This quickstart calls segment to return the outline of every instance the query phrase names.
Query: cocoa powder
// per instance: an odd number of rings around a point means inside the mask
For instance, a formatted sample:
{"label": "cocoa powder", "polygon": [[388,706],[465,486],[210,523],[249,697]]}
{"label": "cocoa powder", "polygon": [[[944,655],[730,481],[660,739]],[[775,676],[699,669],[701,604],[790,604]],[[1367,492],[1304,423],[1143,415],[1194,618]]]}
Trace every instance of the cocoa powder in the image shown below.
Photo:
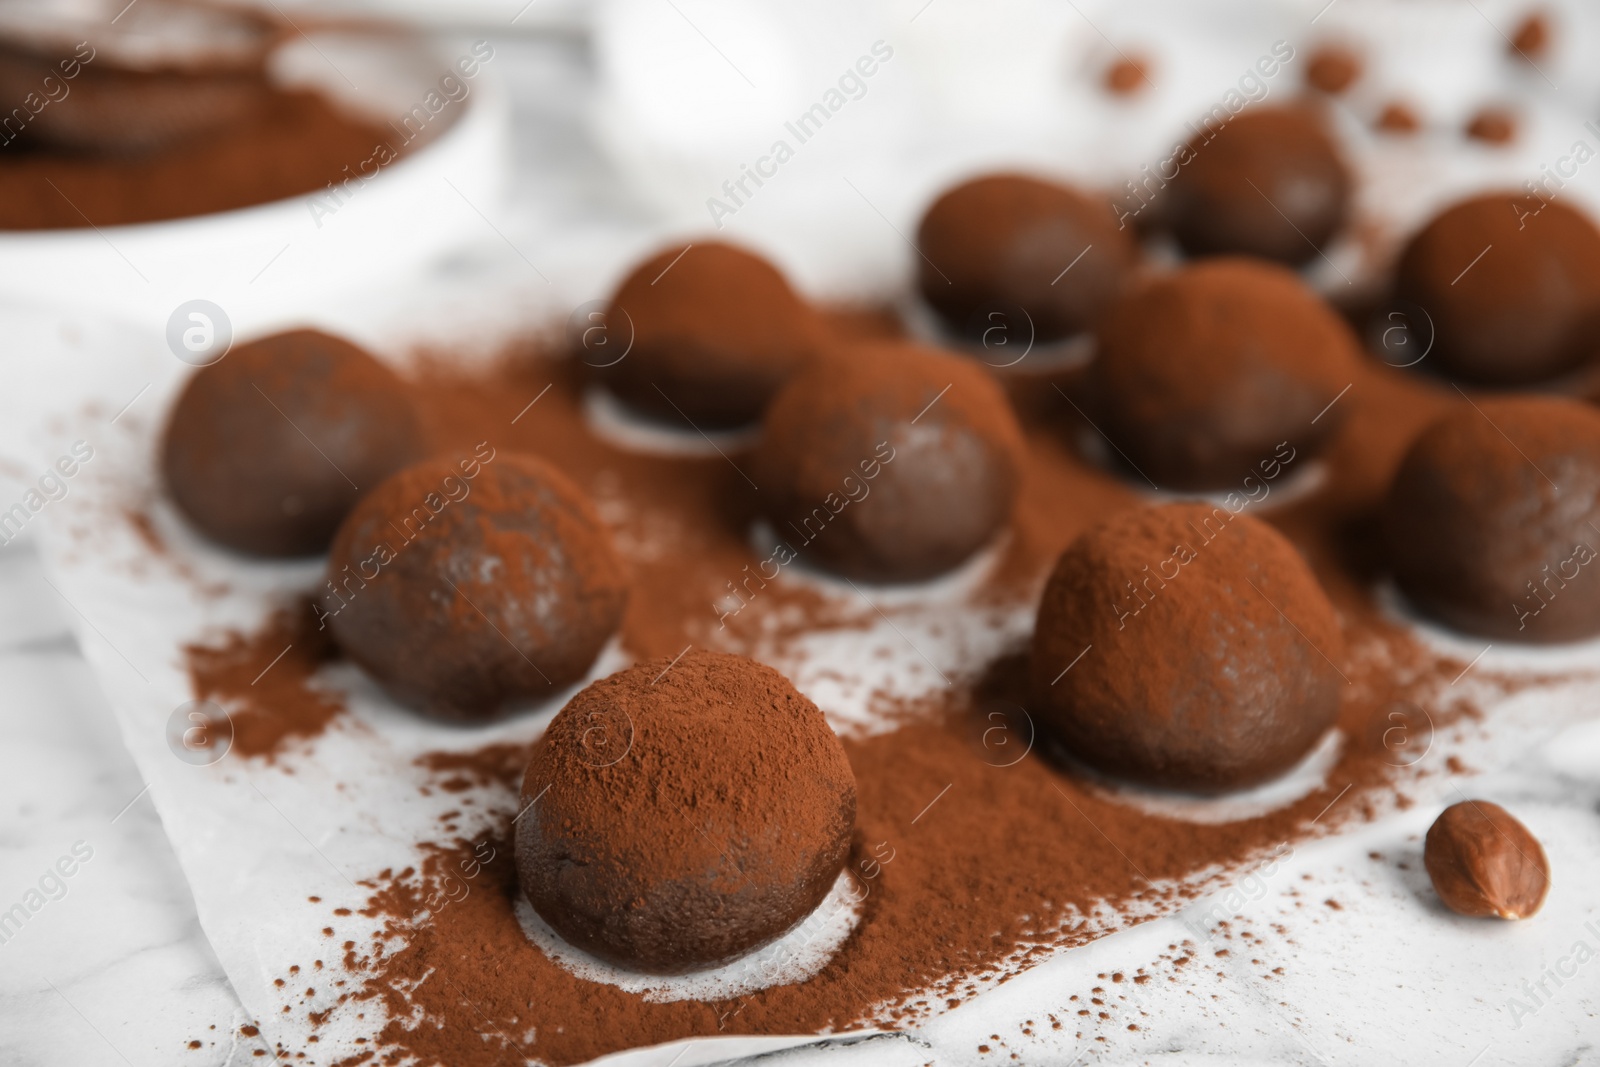
{"label": "cocoa powder", "polygon": [[[657,1002],[570,974],[528,941],[513,909],[519,894],[510,843],[530,744],[498,743],[476,752],[435,754],[418,761],[438,789],[469,791],[495,830],[470,841],[446,824],[438,839],[418,843],[412,869],[372,873],[367,909],[378,935],[344,947],[341,1002],[372,1024],[374,1045],[345,1064],[403,1061],[482,1067],[533,1060],[566,1065],[629,1047],[700,1035],[838,1031],[861,1025],[911,1026],[1043,957],[1173,909],[1205,889],[1207,872],[1238,867],[1278,846],[1407,805],[1406,784],[1432,772],[1425,765],[1401,766],[1384,742],[1393,707],[1416,707],[1438,733],[1482,714],[1451,683],[1466,664],[1431,653],[1376,607],[1371,588],[1382,568],[1370,551],[1372,516],[1409,441],[1436,415],[1464,401],[1443,383],[1364,360],[1354,367],[1342,425],[1321,453],[1327,474],[1319,490],[1278,508],[1273,498],[1250,504],[1303,552],[1339,614],[1349,650],[1338,725],[1344,742],[1321,787],[1269,813],[1222,824],[1192,823],[1143,811],[1095,779],[1050,760],[1027,715],[1027,653],[1020,647],[931,695],[893,698],[900,727],[888,733],[841,738],[858,785],[857,826],[847,867],[868,885],[858,929],[815,977],[726,1002]],[[594,435],[584,420],[581,380],[569,364],[521,351],[489,373],[425,364],[412,385],[441,450],[470,449],[492,427],[494,445],[548,456],[595,499],[635,577],[621,637],[633,657],[675,656],[688,644],[746,652],[782,647],[789,634],[868,625],[872,611],[804,584],[773,580],[720,629],[713,599],[758,558],[745,536],[761,498],[740,473],[748,454],[686,458],[625,452]],[[1022,404],[1026,450],[1008,547],[972,604],[1030,611],[1051,563],[1085,526],[1143,502],[1131,481],[1077,455],[1069,441],[1081,415],[1048,384]],[[235,744],[240,755],[284,759],[283,745],[312,735],[338,715],[316,680],[317,660],[291,653],[252,688],[250,681],[284,646],[268,634],[189,652],[197,690],[227,704],[244,728]],[[458,870],[492,851],[469,894],[420,924],[411,918]],[[1017,750],[998,760],[990,729],[1000,708]],[[286,1017],[325,1021],[285,994]],[[1512,687],[1478,666],[1472,677],[1481,686]],[[537,408],[514,424],[510,420],[549,385]]]}
{"label": "cocoa powder", "polygon": [[396,138],[391,130],[345,116],[319,94],[301,91],[272,91],[252,115],[222,129],[133,158],[65,153],[28,145],[23,137],[0,153],[0,231],[101,227],[159,221],[236,209],[308,193],[345,178],[343,171],[373,157],[380,145],[393,158],[401,153],[388,144]]}
{"label": "cocoa powder", "polygon": [[196,700],[216,700],[228,709],[233,731],[233,749],[244,755],[275,759],[289,743],[317,737],[346,707],[339,693],[318,687],[313,675],[336,655],[328,632],[320,626],[309,598],[275,611],[258,630],[250,634],[228,633],[215,643],[198,642],[185,647],[186,660]]}

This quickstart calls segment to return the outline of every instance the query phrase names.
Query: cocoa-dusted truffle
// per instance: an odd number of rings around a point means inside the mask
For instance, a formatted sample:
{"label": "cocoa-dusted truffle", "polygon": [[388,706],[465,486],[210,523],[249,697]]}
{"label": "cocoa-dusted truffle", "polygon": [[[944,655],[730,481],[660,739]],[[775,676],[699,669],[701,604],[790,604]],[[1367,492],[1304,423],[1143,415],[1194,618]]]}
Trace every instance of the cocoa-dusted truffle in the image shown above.
{"label": "cocoa-dusted truffle", "polygon": [[1088,329],[1123,286],[1138,257],[1131,232],[1119,230],[1109,204],[1068,187],[1022,175],[1002,174],[974,179],[945,192],[926,212],[919,227],[919,291],[953,332],[977,341],[992,324],[988,313],[1006,314],[1009,329],[1023,328],[1009,319],[1019,307],[1032,322],[1034,340],[1046,343]]}
{"label": "cocoa-dusted truffle", "polygon": [[236,550],[264,556],[311,555],[325,551],[339,523],[361,495],[391,473],[428,453],[423,427],[400,380],[390,370],[347,341],[315,331],[298,329],[243,345],[193,374],[172,410],[162,444],[161,469],[169,495],[186,517],[207,537]]}
{"label": "cocoa-dusted truffle", "polygon": [[1164,216],[1183,249],[1191,255],[1246,254],[1297,265],[1313,259],[1345,222],[1352,183],[1347,169],[1315,110],[1301,107],[1257,107],[1245,111],[1217,129],[1209,128],[1188,143],[1181,167],[1166,192]]}
{"label": "cocoa-dusted truffle", "polygon": [[1120,300],[1100,326],[1098,356],[1089,374],[1106,433],[1137,470],[1162,486],[1184,490],[1237,488],[1267,461],[1285,462],[1315,453],[1338,426],[1342,411],[1330,405],[1355,378],[1359,344],[1345,322],[1288,269],[1257,261],[1228,258],[1202,262],[1154,280]]}
{"label": "cocoa-dusted truffle", "polygon": [[1060,558],[1046,586],[1037,617],[1031,667],[1035,708],[1070,756],[1106,773],[1153,786],[1202,792],[1240,789],[1280,775],[1307,754],[1337,717],[1344,682],[1338,667],[1344,648],[1337,617],[1313,574],[1293,546],[1269,525],[1219,507],[1185,502],[1124,512],[1084,532]]}
{"label": "cocoa-dusted truffle", "polygon": [[1420,610],[1462,631],[1491,638],[1540,643],[1570,641],[1600,634],[1600,496],[1600,413],[1587,404],[1557,397],[1527,397],[1477,400],[1476,407],[1464,404],[1429,427],[1410,448],[1389,491],[1383,518],[1389,560],[1400,588]]}
{"label": "cocoa-dusted truffle", "polygon": [[545,698],[582,678],[619,624],[627,596],[623,568],[598,517],[581,492],[551,464],[527,455],[499,454],[484,442],[470,458],[436,458],[400,471],[363,498],[340,527],[331,551],[319,614],[344,652],[401,702],[446,719],[484,722],[519,704]]}
{"label": "cocoa-dusted truffle", "polygon": [[674,662],[668,657],[642,663],[587,686],[554,718],[531,760],[523,782],[515,852],[521,887],[536,911],[568,942],[622,968],[656,974],[682,973],[723,964],[778,938],[810,914],[826,896],[847,859],[855,822],[856,786],[849,760],[818,708],[775,670],[741,657],[695,649]]}
{"label": "cocoa-dusted truffle", "polygon": [[1412,238],[1399,258],[1396,295],[1425,309],[1437,334],[1429,360],[1457,377],[1490,384],[1519,384],[1550,377],[1593,355],[1600,342],[1600,232],[1589,218],[1565,203],[1500,191],[1475,197],[1446,208]]}
{"label": "cocoa-dusted truffle", "polygon": [[[722,427],[754,422],[776,390],[817,350],[823,330],[818,319],[772,264],[755,254],[722,242],[701,241],[664,249],[635,268],[616,292],[605,316],[608,350],[589,360],[601,382],[631,406],[665,419]],[[625,346],[632,339],[626,356],[616,360],[609,345]]]}
{"label": "cocoa-dusted truffle", "polygon": [[909,581],[933,576],[960,564],[1008,523],[1018,483],[1023,442],[1005,394],[980,366],[960,357],[907,343],[885,342],[843,349],[813,363],[778,394],[767,415],[753,464],[761,502],[779,540],[779,563],[795,559],[851,577],[879,581]]}

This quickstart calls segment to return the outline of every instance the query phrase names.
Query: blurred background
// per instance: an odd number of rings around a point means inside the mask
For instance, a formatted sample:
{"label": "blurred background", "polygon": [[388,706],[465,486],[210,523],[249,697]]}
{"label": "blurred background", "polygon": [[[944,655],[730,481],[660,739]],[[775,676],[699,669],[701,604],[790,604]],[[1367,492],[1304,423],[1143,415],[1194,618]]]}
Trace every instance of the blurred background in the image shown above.
{"label": "blurred background", "polygon": [[[1577,0],[1178,0],[961,3],[956,0],[733,4],[694,0],[512,0],[219,4],[166,0],[10,0],[0,5],[0,292],[18,301],[106,313],[161,329],[177,306],[201,298],[223,309],[240,335],[307,318],[415,344],[470,345],[562,321],[584,302],[604,297],[629,263],[667,237],[713,233],[769,255],[813,298],[860,303],[892,301],[910,285],[917,218],[941,189],[975,172],[1012,167],[1067,180],[1125,203],[1217,107],[1315,99],[1357,178],[1351,221],[1306,271],[1324,289],[1374,284],[1411,228],[1464,189],[1541,180],[1584,138],[1600,101],[1600,7]],[[1575,205],[1593,199],[1600,168],[1575,166],[1558,180]]]}

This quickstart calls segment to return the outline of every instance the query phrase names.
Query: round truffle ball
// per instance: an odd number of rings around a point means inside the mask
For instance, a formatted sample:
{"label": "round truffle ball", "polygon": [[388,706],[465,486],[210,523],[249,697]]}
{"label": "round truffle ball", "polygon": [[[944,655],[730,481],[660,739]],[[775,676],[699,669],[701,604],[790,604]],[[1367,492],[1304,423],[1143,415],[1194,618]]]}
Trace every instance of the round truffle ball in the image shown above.
{"label": "round truffle ball", "polygon": [[912,581],[935,576],[963,562],[1008,523],[1017,489],[1023,451],[1022,435],[1002,390],[980,366],[960,357],[907,343],[875,343],[839,350],[797,374],[772,402],[753,461],[762,506],[779,540],[780,561],[795,559],[853,578],[872,581]]}
{"label": "round truffle ball", "polygon": [[1439,419],[1419,437],[1403,459],[1384,506],[1383,523],[1389,561],[1399,587],[1420,610],[1458,630],[1495,639],[1540,643],[1570,641],[1600,635],[1600,467],[1600,413],[1586,404],[1562,398],[1531,396],[1477,401]]}
{"label": "round truffle ball", "polygon": [[1272,465],[1316,453],[1339,425],[1343,411],[1330,405],[1357,376],[1359,343],[1343,319],[1287,269],[1259,261],[1225,258],[1198,263],[1147,283],[1118,302],[1102,323],[1089,381],[1108,436],[1137,471],[1164,487],[1183,490],[1237,489]]}
{"label": "round truffle ball", "polygon": [[336,528],[360,496],[390,474],[429,453],[423,427],[402,382],[391,371],[351,343],[313,330],[296,330],[242,345],[192,375],[171,411],[161,448],[161,469],[169,496],[192,524],[213,541],[247,553],[276,557],[311,555],[325,551]]}
{"label": "round truffle ball", "polygon": [[1151,786],[1207,793],[1251,787],[1283,773],[1306,755],[1337,718],[1344,681],[1336,665],[1344,655],[1338,618],[1315,577],[1292,545],[1268,524],[1207,504],[1182,503],[1126,511],[1086,531],[1063,553],[1047,583],[1037,617],[1031,667],[1036,708],[1069,755],[1102,772]]}
{"label": "round truffle ball", "polygon": [[1196,136],[1178,156],[1179,169],[1165,193],[1164,216],[1175,238],[1187,253],[1194,256],[1237,253],[1298,265],[1313,259],[1345,222],[1352,182],[1348,171],[1317,113],[1304,107],[1254,107],[1221,125]]}
{"label": "round truffle ball", "polygon": [[975,178],[944,193],[924,214],[918,233],[919,292],[953,332],[973,340],[981,340],[994,314],[1010,317],[1020,308],[1032,326],[1034,340],[1047,343],[1088,329],[1123,287],[1138,258],[1131,232],[1119,230],[1109,205],[1061,185],[1020,175],[1004,174]]}
{"label": "round truffle ball", "polygon": [[514,706],[545,698],[582,678],[620,623],[626,600],[624,569],[600,520],[580,490],[547,462],[525,455],[500,454],[481,444],[473,456],[458,460],[436,458],[398,472],[362,499],[339,529],[330,554],[320,614],[341,649],[399,701],[444,719],[486,722]]}
{"label": "round truffle ball", "polygon": [[1551,377],[1593,355],[1600,342],[1600,232],[1589,218],[1566,204],[1501,192],[1472,198],[1446,209],[1410,240],[1399,259],[1395,286],[1396,295],[1423,308],[1434,326],[1432,361],[1450,374],[1472,381],[1494,384],[1520,384]]}
{"label": "round truffle ball", "polygon": [[855,822],[856,785],[848,759],[821,712],[780,673],[742,657],[696,649],[675,662],[666,658],[645,662],[585,687],[555,718],[535,751],[524,778],[515,850],[521,888],[536,911],[568,942],[619,967],[646,973],[674,974],[720,966],[789,932],[823,901],[847,859]]}
{"label": "round truffle ball", "polygon": [[[679,423],[686,418],[701,426],[730,427],[755,421],[778,388],[818,349],[823,331],[819,320],[774,266],[758,255],[727,244],[707,241],[667,248],[636,267],[622,283],[606,312],[607,351],[585,358],[608,389],[637,410]],[[618,360],[609,346],[622,345],[628,353]]]}

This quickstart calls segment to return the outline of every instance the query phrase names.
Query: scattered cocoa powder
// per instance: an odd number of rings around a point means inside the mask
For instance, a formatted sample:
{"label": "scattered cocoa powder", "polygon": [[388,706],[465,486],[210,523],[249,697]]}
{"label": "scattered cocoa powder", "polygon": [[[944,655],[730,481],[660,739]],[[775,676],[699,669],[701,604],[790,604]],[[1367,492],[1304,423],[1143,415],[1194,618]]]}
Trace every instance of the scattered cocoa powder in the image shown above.
{"label": "scattered cocoa powder", "polygon": [[247,757],[275,758],[289,742],[318,736],[346,708],[341,694],[317,685],[313,675],[336,654],[325,629],[320,628],[309,599],[274,612],[260,629],[250,634],[228,633],[217,643],[193,643],[184,649],[196,700],[215,700],[228,710],[233,730],[232,751]]}
{"label": "scattered cocoa powder", "polygon": [[[1204,873],[1240,866],[1278,846],[1405,806],[1404,784],[1431,770],[1396,766],[1375,723],[1399,699],[1425,707],[1438,731],[1482,714],[1451,683],[1466,664],[1429,652],[1377,609],[1370,589],[1382,570],[1372,553],[1372,516],[1409,441],[1440,412],[1465,401],[1439,382],[1363,360],[1342,400],[1346,420],[1322,454],[1327,479],[1318,491],[1279,507],[1251,504],[1304,554],[1340,615],[1349,651],[1339,724],[1345,742],[1322,787],[1268,814],[1215,825],[1180,821],[1134,808],[1098,782],[1048,759],[1043,739],[1017,762],[998,767],[975,738],[995,702],[1028,703],[1025,647],[924,698],[899,698],[899,727],[889,733],[841,738],[858,783],[857,828],[847,866],[869,885],[858,930],[815,977],[726,1002],[658,1002],[571,975],[528,941],[512,908],[519,894],[510,840],[529,743],[497,743],[476,752],[437,753],[419,760],[437,784],[463,780],[495,829],[487,837],[419,842],[411,868],[373,873],[365,915],[380,926],[376,938],[347,945],[341,966],[350,985],[338,1000],[373,1027],[374,1044],[344,1064],[405,1060],[473,1067],[537,1060],[565,1065],[626,1048],[696,1035],[838,1031],[860,1025],[905,1026],[954,1006],[1015,971],[1123,925],[1170,912],[1205,889]],[[634,657],[675,656],[688,644],[759,654],[798,632],[865,625],[870,611],[796,583],[769,580],[721,627],[712,600],[758,560],[745,535],[760,497],[740,473],[748,454],[687,458],[625,452],[596,437],[584,420],[580,379],[569,364],[520,353],[489,372],[465,372],[441,362],[425,365],[413,384],[440,448],[470,447],[489,433],[494,444],[550,457],[595,498],[635,576],[622,641]],[[1078,456],[1069,442],[1083,425],[1073,406],[1041,382],[1047,394],[1022,404],[1027,451],[1009,545],[974,606],[1030,606],[1054,559],[1084,526],[1142,501],[1130,482]],[[188,650],[196,693],[224,701],[234,713],[240,754],[282,759],[285,743],[315,735],[338,715],[341,703],[314,680],[323,657],[293,612],[279,614],[261,634]],[[493,848],[470,894],[417,925],[411,916],[482,848]],[[329,1017],[286,997],[284,1010],[317,1026]],[[1513,686],[1480,667],[1472,677],[1478,686]],[[514,424],[512,419],[548,386],[540,405]],[[252,683],[287,643],[291,652]]]}

